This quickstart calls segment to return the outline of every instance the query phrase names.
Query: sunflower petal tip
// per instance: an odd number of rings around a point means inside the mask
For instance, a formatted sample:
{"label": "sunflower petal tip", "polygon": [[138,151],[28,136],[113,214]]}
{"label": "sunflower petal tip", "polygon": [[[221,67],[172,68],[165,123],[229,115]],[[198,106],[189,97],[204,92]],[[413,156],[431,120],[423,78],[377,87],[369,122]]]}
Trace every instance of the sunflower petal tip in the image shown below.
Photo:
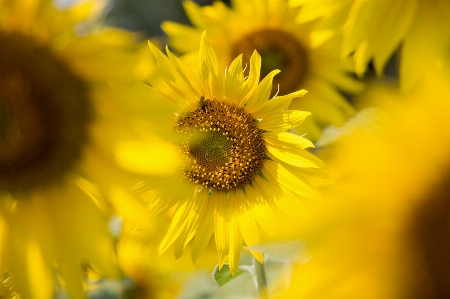
{"label": "sunflower petal tip", "polygon": [[203,30],[201,34],[201,43],[205,42],[206,41],[207,43],[207,35],[206,37],[207,30]]}
{"label": "sunflower petal tip", "polygon": [[157,254],[160,256],[161,255],[166,251],[167,247],[164,243],[161,243],[159,247],[158,248]]}
{"label": "sunflower petal tip", "polygon": [[300,97],[301,97],[308,93],[308,90],[302,89],[298,91],[297,92],[297,96]]}
{"label": "sunflower petal tip", "polygon": [[155,51],[159,51],[159,49],[154,45],[152,43],[149,39],[148,41],[148,45],[150,49],[153,53],[155,56]]}

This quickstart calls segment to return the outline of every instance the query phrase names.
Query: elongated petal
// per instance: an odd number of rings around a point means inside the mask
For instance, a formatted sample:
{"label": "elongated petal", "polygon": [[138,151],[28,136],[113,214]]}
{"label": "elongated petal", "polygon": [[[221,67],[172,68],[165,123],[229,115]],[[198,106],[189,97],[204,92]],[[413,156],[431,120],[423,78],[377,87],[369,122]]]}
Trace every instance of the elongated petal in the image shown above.
{"label": "elongated petal", "polygon": [[191,254],[192,259],[193,263],[195,263],[208,244],[210,240],[213,231],[214,221],[214,202],[209,201],[208,198],[205,197],[203,198],[206,203],[202,208],[199,215],[199,222],[195,237],[192,245]]}
{"label": "elongated petal", "polygon": [[197,101],[203,94],[203,85],[197,73],[191,70],[184,62],[174,55],[171,52],[166,45],[166,51],[169,58],[178,72],[179,74],[186,83],[194,96]]}
{"label": "elongated petal", "polygon": [[180,202],[179,206],[176,211],[168,231],[165,236],[160,245],[158,249],[158,254],[162,254],[178,237],[179,235],[183,234],[183,229],[184,231],[191,215],[192,211],[193,201],[188,199],[184,199],[184,200]]}
{"label": "elongated petal", "polygon": [[301,97],[307,93],[307,91],[303,89],[298,91],[297,91],[284,96],[276,97],[269,100],[264,103],[256,110],[251,112],[254,118],[258,119],[262,119],[268,116],[274,111],[284,110],[286,108],[290,105],[291,101],[295,98]]}
{"label": "elongated petal", "polygon": [[264,140],[274,146],[282,147],[287,148],[297,147],[303,149],[311,147],[314,148],[314,144],[309,140],[301,136],[292,133],[286,132],[268,132],[263,134]]}
{"label": "elongated petal", "polygon": [[171,37],[171,45],[176,49],[181,52],[187,52],[196,50],[198,47],[198,43],[201,35],[199,31],[188,26],[169,21],[165,21],[161,23],[161,27],[164,32]]}
{"label": "elongated petal", "polygon": [[[277,218],[275,215],[274,211],[276,211],[276,207],[274,206],[262,205],[254,208],[253,214],[257,222],[269,236],[273,235],[276,231],[275,225],[273,224],[277,222]],[[262,261],[262,255],[256,254],[254,254],[255,258],[257,258],[261,263]]]}
{"label": "elongated petal", "polygon": [[[200,213],[202,209],[207,203],[202,196],[198,194],[197,190],[196,190],[192,199],[193,205],[189,215],[186,227],[179,236],[174,245],[175,246],[174,250],[174,254],[176,259],[180,258],[184,252],[184,249],[188,242],[194,237],[198,224]],[[201,197],[202,200],[199,200],[198,197]]]}
{"label": "elongated petal", "polygon": [[233,61],[227,71],[227,75],[225,79],[225,95],[227,102],[233,103],[237,101],[238,97],[241,93],[242,89],[242,84],[244,79],[242,65],[242,53]]}
{"label": "elongated petal", "polygon": [[252,96],[258,85],[260,77],[261,62],[261,58],[257,51],[255,50],[252,55],[250,59],[250,65],[246,67],[250,67],[249,75],[247,79],[244,83],[244,87],[243,87],[241,95],[239,96],[240,100],[236,103],[241,106],[248,102],[248,99]]}
{"label": "elongated petal", "polygon": [[[236,274],[239,264],[240,254],[242,246],[242,237],[239,225],[239,221],[237,216],[233,216],[235,217],[231,217],[229,224],[229,247],[230,245],[229,252],[229,263],[232,274]],[[235,211],[238,207],[233,207]]]}
{"label": "elongated petal", "polygon": [[[252,211],[248,211],[239,217],[240,224],[240,229],[244,240],[247,246],[251,246],[260,243],[261,241],[258,227]],[[258,261],[262,262],[263,260],[261,252],[250,251],[255,257]]]}
{"label": "elongated petal", "polygon": [[219,268],[222,267],[226,256],[228,256],[229,250],[229,223],[230,219],[226,198],[222,194],[216,203],[217,207],[214,213],[215,227],[215,239],[219,257]]}
{"label": "elongated petal", "polygon": [[250,113],[259,109],[268,101],[270,94],[272,90],[273,77],[281,71],[278,70],[273,70],[266,76],[258,86],[255,91],[255,92],[248,100],[248,102],[246,106],[246,110]]}
{"label": "elongated petal", "polygon": [[220,70],[215,52],[214,51],[209,43],[206,38],[206,30],[202,34],[199,53],[199,71],[205,87],[205,96],[207,99],[211,99],[215,98],[221,100],[225,97],[224,89],[224,74],[222,70]]}
{"label": "elongated petal", "polygon": [[275,178],[280,185],[284,188],[297,195],[314,199],[316,198],[320,198],[320,194],[305,180],[299,175],[292,172],[287,168],[279,164],[272,161],[267,161],[264,165],[263,170],[265,169],[271,176]]}
{"label": "elongated petal", "polygon": [[300,167],[321,168],[325,168],[325,163],[315,156],[304,150],[300,148],[290,148],[292,149],[285,148],[281,148],[269,145],[266,145],[267,149],[269,153],[269,156],[274,155],[272,156],[284,162],[294,166]]}
{"label": "elongated petal", "polygon": [[279,131],[288,130],[294,128],[299,125],[304,121],[307,116],[312,114],[309,112],[294,110],[289,110],[287,111],[280,111],[274,112],[259,122],[258,125],[261,129],[269,131]]}
{"label": "elongated petal", "polygon": [[186,13],[189,18],[194,25],[199,28],[206,28],[207,26],[206,22],[204,21],[205,19],[203,16],[200,5],[196,3],[193,1],[183,1],[183,6]]}
{"label": "elongated petal", "polygon": [[[186,82],[182,78],[173,64],[159,49],[149,42],[149,46],[153,53],[158,63],[159,68],[159,73],[164,81],[155,80],[150,83],[161,92],[165,94],[169,97],[175,99],[182,103],[184,101],[191,105],[197,101],[197,95],[193,93]],[[163,82],[166,84],[161,84]]]}

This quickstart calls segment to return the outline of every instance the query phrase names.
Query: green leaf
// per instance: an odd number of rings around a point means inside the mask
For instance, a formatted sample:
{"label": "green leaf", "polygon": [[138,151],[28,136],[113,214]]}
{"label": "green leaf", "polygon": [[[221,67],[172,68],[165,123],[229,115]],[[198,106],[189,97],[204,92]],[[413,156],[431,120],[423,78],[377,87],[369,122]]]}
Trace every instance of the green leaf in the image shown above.
{"label": "green leaf", "polygon": [[238,267],[238,269],[234,276],[232,274],[230,269],[229,264],[225,263],[222,268],[222,269],[219,270],[219,265],[216,265],[212,274],[213,277],[215,282],[216,282],[219,287],[224,285],[233,279],[247,271],[241,267]]}

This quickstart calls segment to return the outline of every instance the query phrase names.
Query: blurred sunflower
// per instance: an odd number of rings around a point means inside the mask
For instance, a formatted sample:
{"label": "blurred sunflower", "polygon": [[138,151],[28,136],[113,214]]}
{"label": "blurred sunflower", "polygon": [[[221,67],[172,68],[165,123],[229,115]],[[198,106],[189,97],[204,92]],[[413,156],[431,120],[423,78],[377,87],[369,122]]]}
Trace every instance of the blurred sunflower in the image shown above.
{"label": "blurred sunflower", "polygon": [[336,34],[342,34],[343,26],[347,18],[349,11],[354,0],[327,0],[323,1],[319,0],[288,0],[289,5],[293,7],[301,7],[295,21],[301,24],[314,21],[314,30],[311,34],[311,40],[312,44],[321,44],[329,38],[336,36]]}
{"label": "blurred sunflower", "polygon": [[299,8],[289,8],[286,1],[272,0],[253,0],[251,1],[232,1],[232,9],[227,8],[224,4],[218,1],[211,6],[200,7],[192,1],[183,2],[187,15],[195,28],[172,22],[164,22],[161,27],[170,36],[170,44],[175,50],[187,55],[187,59],[195,59],[198,49],[198,41],[203,30],[207,29],[211,43],[217,51],[218,58],[221,66],[229,65],[237,55],[243,54],[243,62],[248,65],[252,54],[255,49],[260,53],[262,60],[261,72],[263,77],[268,74],[274,69],[281,69],[281,74],[274,79],[274,86],[272,93],[286,94],[305,87],[311,94],[306,98],[293,100],[291,108],[296,109],[300,107],[312,112],[312,116],[303,124],[300,132],[308,132],[308,137],[314,141],[319,137],[323,128],[329,125],[341,125],[355,112],[338,90],[353,93],[361,91],[361,85],[349,75],[352,70],[350,60],[342,61],[339,50],[341,46],[337,35],[321,43],[312,43],[312,37],[314,26],[314,22],[299,24],[294,21],[299,12]]}
{"label": "blurred sunflower", "polygon": [[448,24],[448,17],[450,13],[450,3],[446,0],[426,0],[422,1],[416,0],[378,1],[354,0],[349,12],[346,8],[335,13],[348,15],[343,31],[343,46],[342,53],[344,57],[354,53],[355,70],[360,76],[364,73],[369,62],[373,59],[373,65],[378,76],[382,76],[387,63],[399,47],[400,60],[399,71],[400,85],[403,91],[409,91],[418,82],[428,68],[441,66],[443,57],[447,54],[450,48],[450,28]]}
{"label": "blurred sunflower", "polygon": [[450,177],[450,160],[448,154],[450,147],[450,89],[448,85],[450,78],[448,69],[444,72],[427,72],[420,84],[408,94],[402,94],[396,86],[378,83],[371,86],[364,97],[384,108],[390,119],[383,128],[370,132],[349,134],[321,153],[327,157],[330,173],[334,178],[331,185],[322,187],[325,199],[317,208],[317,213],[313,220],[300,226],[290,227],[290,234],[302,238],[307,244],[310,257],[308,262],[297,266],[291,286],[282,298],[337,298],[425,298],[436,299],[450,297],[450,259],[448,253],[450,249],[450,205],[448,200]]}
{"label": "blurred sunflower", "polygon": [[102,199],[94,186],[84,178],[92,180],[110,176],[98,166],[110,163],[103,150],[107,149],[98,137],[105,124],[102,120],[111,105],[102,106],[111,99],[105,80],[142,80],[149,72],[148,61],[141,65],[142,47],[132,43],[133,36],[125,32],[107,29],[89,35],[81,22],[90,15],[93,0],[68,10],[57,11],[49,0],[22,0],[16,1],[0,0],[0,8],[0,138],[0,266],[1,276],[11,274],[14,290],[19,292],[23,298],[53,298],[56,278],[60,278],[68,294],[73,298],[84,298],[82,279],[82,266],[88,265],[104,275],[116,276],[118,272],[115,267],[113,245],[106,225],[107,215],[99,209]]}
{"label": "blurred sunflower", "polygon": [[[156,120],[159,130],[176,132],[181,140],[174,143],[172,151],[177,153],[183,164],[169,189],[156,190],[149,207],[160,214],[176,206],[172,222],[166,235],[159,247],[160,254],[174,244],[176,258],[180,257],[188,243],[193,239],[191,254],[194,263],[210,240],[214,228],[220,268],[229,256],[231,272],[236,273],[243,239],[248,246],[260,242],[259,224],[267,231],[271,230],[274,210],[280,210],[296,217],[303,212],[303,204],[310,199],[318,198],[318,194],[302,176],[303,174],[325,176],[320,170],[325,164],[304,149],[314,145],[303,137],[285,131],[299,125],[310,113],[296,110],[284,110],[295,97],[303,96],[307,91],[302,90],[269,99],[272,88],[272,79],[279,71],[273,70],[258,84],[260,77],[261,59],[256,50],[250,60],[250,74],[245,80],[242,65],[242,55],[238,56],[224,73],[219,66],[215,53],[203,33],[199,53],[199,68],[196,73],[166,48],[169,59],[154,46],[150,46],[157,60],[163,80],[150,81],[151,86],[142,85],[141,89],[145,90],[149,107],[167,107],[167,112]],[[180,188],[189,188],[189,196],[177,193]],[[262,262],[262,254],[254,252],[255,258]]]}

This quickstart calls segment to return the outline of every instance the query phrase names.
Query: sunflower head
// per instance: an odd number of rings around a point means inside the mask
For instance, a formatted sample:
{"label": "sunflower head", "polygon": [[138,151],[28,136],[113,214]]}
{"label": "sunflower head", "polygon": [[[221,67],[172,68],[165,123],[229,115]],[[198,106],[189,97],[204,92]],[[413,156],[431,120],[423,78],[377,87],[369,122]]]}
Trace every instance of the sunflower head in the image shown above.
{"label": "sunflower head", "polygon": [[[179,188],[161,189],[154,193],[149,205],[152,210],[163,213],[177,206],[168,232],[159,248],[160,254],[173,244],[175,248],[175,256],[180,258],[186,245],[192,240],[192,257],[195,262],[208,243],[214,229],[220,267],[229,258],[233,274],[237,269],[240,251],[244,242],[250,246],[260,241],[259,225],[269,232],[277,213],[284,212],[296,218],[301,211],[302,200],[318,198],[318,194],[304,178],[303,174],[323,175],[319,169],[324,166],[322,162],[304,149],[313,146],[309,140],[288,131],[300,124],[311,113],[286,109],[294,98],[303,96],[307,91],[302,90],[283,96],[270,97],[274,77],[280,70],[272,70],[260,81],[261,58],[256,50],[251,54],[248,76],[244,76],[243,55],[236,57],[228,68],[221,69],[215,53],[203,32],[200,45],[198,71],[193,70],[176,57],[166,47],[168,58],[150,44],[159,66],[161,78],[150,82],[151,86],[145,86],[153,105],[170,107],[166,116],[168,125],[179,137],[175,143],[182,163],[176,179],[178,186],[187,185],[190,190],[189,194],[179,192]],[[254,252],[255,257],[262,262],[262,254]]]}
{"label": "sunflower head", "polygon": [[78,75],[48,47],[40,44],[32,37],[26,36],[20,33],[8,33],[0,31],[0,43],[2,47],[2,54],[0,60],[0,189],[11,191],[30,189],[38,186],[42,187],[62,178],[77,161],[88,138],[88,128],[92,119],[93,109],[86,82]]}
{"label": "sunflower head", "polygon": [[243,54],[244,63],[248,63],[253,52],[256,48],[262,59],[261,72],[261,76],[266,76],[274,69],[279,69],[283,71],[278,77],[274,78],[274,84],[279,86],[279,92],[284,93],[293,91],[302,84],[305,77],[308,71],[308,65],[307,53],[301,41],[292,34],[281,28],[263,28],[249,33],[238,40],[233,44],[231,52],[232,57]]}
{"label": "sunflower head", "polygon": [[85,24],[92,11],[94,1],[85,1],[77,6],[62,10],[55,9],[52,0],[0,0],[0,219],[0,280],[9,272],[14,282],[13,290],[25,298],[54,298],[57,276],[70,298],[85,297],[82,278],[83,266],[88,264],[102,275],[114,277],[119,275],[114,256],[113,241],[108,230],[106,208],[111,209],[102,195],[112,190],[112,185],[123,190],[120,186],[123,173],[112,162],[111,144],[117,143],[121,138],[121,134],[109,134],[113,130],[106,119],[110,111],[117,109],[105,82],[109,80],[139,80],[148,69],[141,70],[139,64],[141,45],[130,42],[134,36],[123,31],[111,29],[99,30],[93,33],[86,30],[79,34],[74,25]]}
{"label": "sunflower head", "polygon": [[[329,11],[335,12],[342,3],[334,4],[325,10],[320,4],[303,3],[303,7],[293,7],[292,1],[282,0],[262,0],[232,1],[229,7],[217,0],[211,6],[201,6],[189,0],[183,2],[186,13],[193,25],[192,27],[168,21],[162,23],[162,28],[170,38],[170,45],[180,53],[185,54],[184,59],[189,63],[197,58],[199,40],[203,31],[208,30],[209,43],[215,48],[220,67],[229,66],[238,55],[243,54],[242,61],[245,70],[244,76],[249,75],[251,58],[255,49],[261,57],[260,77],[266,77],[273,69],[278,69],[282,72],[273,79],[273,87],[270,95],[291,93],[303,88],[310,91],[308,97],[293,100],[290,109],[309,110],[313,114],[296,131],[308,133],[309,138],[315,141],[320,137],[323,129],[329,125],[340,126],[354,113],[354,109],[340,92],[341,91],[351,94],[361,92],[363,85],[351,76],[352,64],[350,57],[340,57],[341,40],[337,29],[317,30],[317,26],[329,18]],[[296,20],[303,18],[308,20],[300,23]]]}
{"label": "sunflower head", "polygon": [[228,192],[233,189],[242,188],[251,183],[253,179],[261,170],[262,164],[266,157],[266,149],[262,135],[262,130],[257,127],[257,121],[241,107],[222,101],[200,98],[198,109],[191,111],[177,120],[177,130],[188,133],[192,136],[182,145],[182,150],[186,158],[190,163],[184,174],[192,181],[212,191],[221,191]]}

